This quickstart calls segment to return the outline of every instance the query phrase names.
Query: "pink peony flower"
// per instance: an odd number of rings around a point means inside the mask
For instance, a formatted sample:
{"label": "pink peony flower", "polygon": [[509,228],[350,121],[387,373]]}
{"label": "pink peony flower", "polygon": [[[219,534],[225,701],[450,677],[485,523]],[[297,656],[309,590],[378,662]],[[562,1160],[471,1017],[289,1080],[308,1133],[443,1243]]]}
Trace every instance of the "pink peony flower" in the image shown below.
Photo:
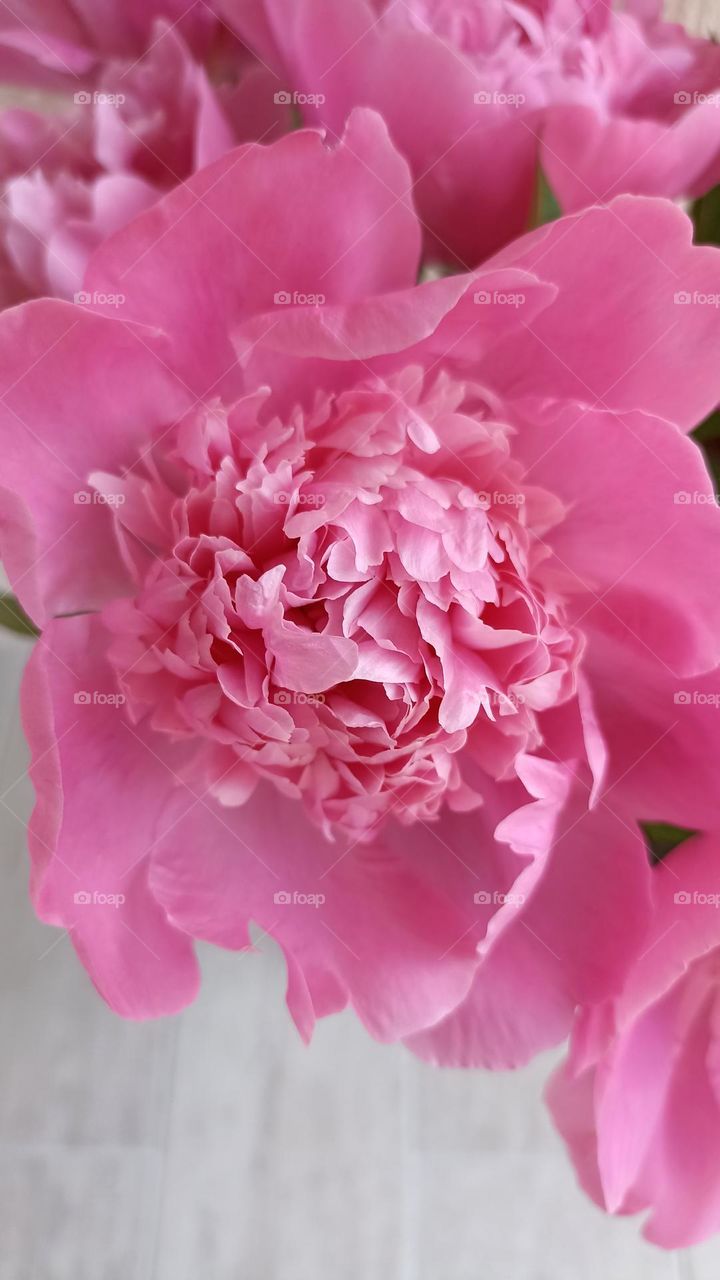
{"label": "pink peony flower", "polygon": [[0,13],[0,73],[3,80],[31,85],[60,86],[80,79],[79,88],[88,87],[88,78],[108,60],[139,57],[157,40],[156,19],[162,19],[187,41],[198,54],[204,54],[222,34],[221,26],[208,4],[202,2],[188,5],[185,0],[12,0],[12,4],[4,4]]}
{"label": "pink peony flower", "polygon": [[241,141],[279,135],[287,124],[288,108],[273,101],[273,74],[247,56],[233,68],[240,82],[213,87],[203,66],[194,60],[178,31],[162,20],[153,29],[149,52],[134,61],[109,61],[86,88],[74,93],[74,103],[52,117],[20,108],[0,113],[0,158],[3,162],[4,201],[0,233],[3,254],[2,299],[5,306],[32,296],[53,295],[70,298],[80,291],[88,257],[102,241],[173,186]]}
{"label": "pink peony flower", "polygon": [[[698,293],[720,288],[720,254],[692,246],[689,220],[669,203],[628,197],[541,229],[475,273],[415,285],[421,239],[408,170],[374,113],[359,111],[335,148],[315,131],[293,133],[269,147],[243,146],[193,176],[99,248],[83,282],[95,308],[39,300],[0,316],[0,427],[4,465],[0,523],[4,560],[17,594],[44,631],[27,670],[23,698],[37,803],[31,827],[32,893],[41,918],[66,928],[98,988],[116,1011],[139,1018],[178,1009],[196,994],[195,938],[245,950],[251,921],[277,940],[287,959],[289,1008],[304,1037],[318,1017],[351,1003],[371,1033],[441,1063],[513,1065],[565,1037],[576,1006],[616,996],[649,930],[651,871],[637,822],[692,804],[693,782],[681,768],[667,788],[675,709],[661,691],[716,666],[720,657],[720,518],[699,449],[683,434],[718,400],[718,314]],[[664,715],[662,756],[653,756],[653,714]]]}
{"label": "pink peony flower", "polygon": [[226,19],[286,78],[308,122],[320,122],[338,135],[353,106],[371,106],[382,112],[397,146],[410,162],[429,255],[472,267],[530,225],[539,158],[564,209],[569,212],[626,192],[680,196],[700,195],[720,180],[720,48],[661,20],[661,0],[633,0],[615,9],[603,0],[393,0],[321,0],[219,0]]}
{"label": "pink peony flower", "polygon": [[[82,189],[80,175],[87,174],[87,135],[77,136],[80,130],[68,129],[66,121],[27,110],[13,109],[0,112],[0,185],[6,197],[0,209],[0,307],[14,305],[36,292],[52,292],[48,278],[48,252],[46,246],[9,209],[14,182],[37,166],[37,179],[28,181],[31,192],[36,190],[40,181],[48,191],[56,181],[59,188]],[[30,217],[40,222],[41,208],[30,209]],[[62,177],[63,173],[77,175],[73,181]]]}
{"label": "pink peony flower", "polygon": [[595,201],[606,201],[624,191],[689,198],[703,195],[720,181],[720,49],[716,43],[689,36],[681,26],[663,21],[663,0],[632,0],[625,12],[614,13],[603,3],[596,3],[591,11],[596,16],[592,42],[578,40],[576,50],[563,51],[561,66],[562,81],[553,93],[543,121],[541,163],[564,210],[573,211]]}
{"label": "pink peony flower", "polygon": [[[582,1012],[573,1035],[568,1061],[552,1080],[549,1092],[550,1109],[574,1159],[583,1188],[603,1207],[612,1212],[633,1213],[650,1210],[643,1233],[655,1243],[672,1248],[693,1244],[720,1230],[720,1181],[717,1158],[720,1135],[720,1099],[718,1093],[718,1018],[720,991],[720,882],[716,835],[692,838],[671,853],[655,872],[656,907],[653,927],[644,950],[616,999]],[[716,690],[704,705],[706,718],[716,716],[720,695]]]}

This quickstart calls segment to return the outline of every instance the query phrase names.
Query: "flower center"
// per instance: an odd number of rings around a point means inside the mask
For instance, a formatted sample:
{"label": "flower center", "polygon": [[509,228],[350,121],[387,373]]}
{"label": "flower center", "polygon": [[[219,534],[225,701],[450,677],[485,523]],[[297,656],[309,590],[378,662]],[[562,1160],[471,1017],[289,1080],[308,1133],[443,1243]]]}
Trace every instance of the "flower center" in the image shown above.
{"label": "flower center", "polygon": [[509,429],[492,421],[480,389],[442,377],[429,386],[418,370],[411,370],[318,400],[311,413],[263,422],[263,395],[194,415],[125,477],[93,476],[112,508],[126,558],[139,587],[134,598],[113,603],[104,614],[113,635],[110,654],[134,719],[147,716],[157,731],[196,743],[192,774],[225,805],[242,804],[261,778],[302,801],[330,839],[336,826],[366,839],[390,813],[403,822],[434,819],[443,804],[465,809],[481,802],[481,775],[507,776],[517,752],[538,743],[537,713],[572,695],[579,641],[563,622],[563,606],[544,577],[546,550],[539,535],[563,516],[551,495],[523,483],[522,468],[511,458]]}

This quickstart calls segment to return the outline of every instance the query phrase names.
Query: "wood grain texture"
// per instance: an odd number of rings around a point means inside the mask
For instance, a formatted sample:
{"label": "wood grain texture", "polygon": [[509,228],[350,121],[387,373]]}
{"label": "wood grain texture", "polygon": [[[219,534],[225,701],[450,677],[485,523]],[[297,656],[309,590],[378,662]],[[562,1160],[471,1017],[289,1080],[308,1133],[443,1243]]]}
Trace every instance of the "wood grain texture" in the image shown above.
{"label": "wood grain texture", "polygon": [[720,1249],[714,1244],[674,1258],[645,1245],[632,1221],[609,1221],[584,1199],[538,1100],[548,1061],[513,1075],[432,1071],[403,1052],[374,1044],[350,1015],[324,1021],[310,1049],[302,1046],[283,1007],[284,974],[278,953],[265,941],[243,957],[203,948],[204,991],[198,1003],[179,1018],[153,1024],[126,1024],[108,1013],[77,962],[68,938],[36,922],[27,900],[23,825],[31,803],[15,700],[26,642],[5,635],[0,638],[0,845],[2,852],[0,1014],[0,1280],[578,1280],[717,1280]]}

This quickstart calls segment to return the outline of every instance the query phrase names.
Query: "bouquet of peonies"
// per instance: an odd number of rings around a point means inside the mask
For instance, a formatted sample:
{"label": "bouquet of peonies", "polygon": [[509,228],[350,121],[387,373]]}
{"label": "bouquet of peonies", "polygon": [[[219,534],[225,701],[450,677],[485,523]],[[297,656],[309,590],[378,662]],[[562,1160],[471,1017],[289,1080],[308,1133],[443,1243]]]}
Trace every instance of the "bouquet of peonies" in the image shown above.
{"label": "bouquet of peonies", "polygon": [[720,523],[711,474],[720,437],[720,199],[720,45],[667,21],[658,0],[131,0],[17,0],[0,15],[2,207],[0,218],[0,547],[14,598],[39,634],[26,670],[22,704],[37,802],[29,829],[33,901],[41,919],[66,929],[99,992],[118,1014],[139,1019],[177,1012],[197,995],[196,938],[243,951],[254,923],[283,948],[289,1012],[306,1040],[316,1019],[351,1005],[370,1033],[439,1065],[509,1069],[569,1037],[568,1059],[549,1084],[548,1103],[587,1191],[610,1212],[646,1211],[646,1235],[673,1248],[720,1231]]}

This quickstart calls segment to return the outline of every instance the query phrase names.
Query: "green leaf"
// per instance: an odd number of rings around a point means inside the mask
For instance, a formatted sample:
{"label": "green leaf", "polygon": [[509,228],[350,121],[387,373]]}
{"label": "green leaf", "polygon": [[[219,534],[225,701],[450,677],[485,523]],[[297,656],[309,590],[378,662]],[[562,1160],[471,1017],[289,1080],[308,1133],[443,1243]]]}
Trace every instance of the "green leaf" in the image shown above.
{"label": "green leaf", "polygon": [[557,219],[562,216],[562,211],[542,168],[538,166],[536,188],[532,223],[532,227],[537,227]]}
{"label": "green leaf", "polygon": [[40,634],[38,630],[24,612],[14,596],[8,593],[0,593],[0,626],[20,634],[36,636]]}
{"label": "green leaf", "polygon": [[716,493],[720,494],[720,409],[710,414],[692,433],[692,437],[701,447],[709,470],[714,483]]}
{"label": "green leaf", "polygon": [[712,413],[692,433],[694,440],[700,444],[705,444],[713,441],[720,440],[720,410],[717,410]]}
{"label": "green leaf", "polygon": [[688,839],[697,834],[695,831],[678,827],[662,822],[639,824],[645,838],[649,853],[650,859],[653,864],[660,862],[671,852]]}
{"label": "green leaf", "polygon": [[695,230],[695,243],[709,245],[720,245],[720,184],[694,203],[691,214]]}

